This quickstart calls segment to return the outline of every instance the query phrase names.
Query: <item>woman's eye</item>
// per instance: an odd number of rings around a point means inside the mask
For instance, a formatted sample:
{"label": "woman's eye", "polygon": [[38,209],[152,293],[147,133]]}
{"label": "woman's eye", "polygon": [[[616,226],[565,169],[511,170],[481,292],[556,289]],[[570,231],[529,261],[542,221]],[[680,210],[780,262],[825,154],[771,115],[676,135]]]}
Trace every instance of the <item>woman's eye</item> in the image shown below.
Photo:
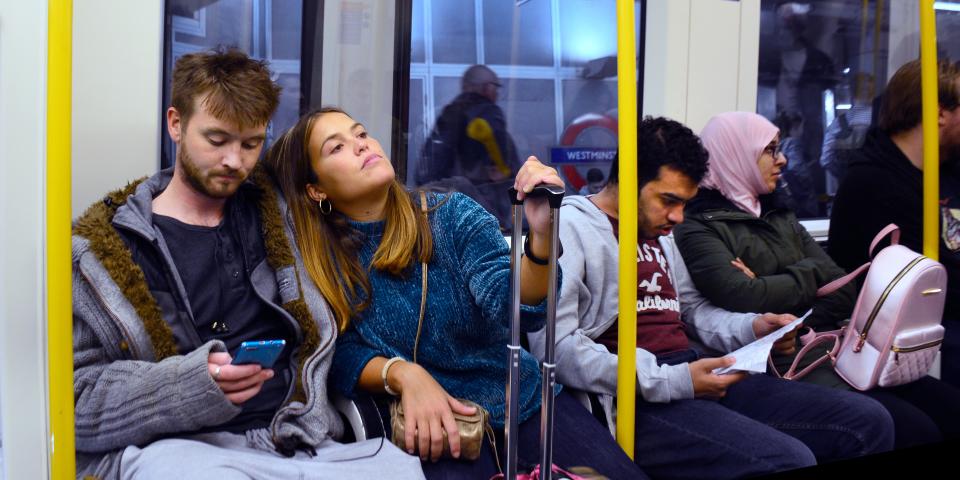
{"label": "woman's eye", "polygon": [[362,132],[360,132],[358,136],[361,138],[366,138],[368,137],[368,133],[364,131]]}
{"label": "woman's eye", "polygon": [[343,144],[339,144],[332,148],[330,154],[339,152],[342,148]]}

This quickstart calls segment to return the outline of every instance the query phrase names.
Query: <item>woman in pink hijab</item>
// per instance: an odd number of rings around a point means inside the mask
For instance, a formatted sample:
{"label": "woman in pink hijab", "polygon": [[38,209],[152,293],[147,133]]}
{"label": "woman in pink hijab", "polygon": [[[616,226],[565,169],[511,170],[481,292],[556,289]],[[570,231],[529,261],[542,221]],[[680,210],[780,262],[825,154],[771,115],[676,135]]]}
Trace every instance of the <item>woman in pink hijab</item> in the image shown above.
{"label": "woman in pink hijab", "polygon": [[779,151],[779,130],[763,116],[748,112],[728,112],[713,117],[702,130],[701,139],[709,154],[709,167],[698,194],[685,208],[685,221],[674,230],[677,242],[698,289],[715,304],[732,311],[774,311],[801,315],[816,306],[806,325],[832,328],[851,313],[856,293],[852,285],[822,299],[816,299],[816,288],[845,274],[814,241],[785,205],[776,187],[787,160]]}
{"label": "woman in pink hijab", "polygon": [[759,196],[771,193],[774,189],[782,171],[786,166],[786,159],[779,151],[779,131],[772,123],[758,114],[747,112],[730,112],[714,116],[702,131],[701,138],[710,155],[709,169],[701,185],[703,188],[716,190],[742,210],[756,217],[760,216],[761,210]]}
{"label": "woman in pink hijab", "polygon": [[[812,309],[804,324],[817,330],[834,330],[851,314],[856,296],[855,286],[851,284],[825,297],[815,297],[818,288],[845,274],[811,237],[786,205],[778,181],[788,161],[779,150],[779,130],[763,116],[747,112],[728,112],[713,117],[702,130],[701,141],[709,153],[709,168],[698,193],[685,208],[685,221],[674,229],[675,239],[695,285],[706,298],[719,307],[738,312],[782,312],[799,316]],[[864,392],[885,405],[893,418],[895,426],[895,449],[960,436],[960,390],[928,376],[908,385]],[[838,388],[850,388],[833,370],[828,362],[802,380]],[[774,363],[781,372],[786,371],[796,354],[774,356]],[[930,398],[951,399],[951,407],[926,408]],[[806,366],[825,352],[826,347],[805,356],[801,366]]]}

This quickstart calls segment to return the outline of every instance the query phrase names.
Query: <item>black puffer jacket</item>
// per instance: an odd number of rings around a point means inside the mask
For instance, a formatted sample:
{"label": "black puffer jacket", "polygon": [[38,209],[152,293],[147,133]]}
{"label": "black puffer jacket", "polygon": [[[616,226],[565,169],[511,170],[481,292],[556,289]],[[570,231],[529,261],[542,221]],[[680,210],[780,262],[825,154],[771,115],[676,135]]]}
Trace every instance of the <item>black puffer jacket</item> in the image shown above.
{"label": "black puffer jacket", "polygon": [[[677,243],[695,285],[715,305],[731,311],[789,313],[800,315],[812,307],[814,311],[804,324],[819,330],[835,329],[839,322],[849,317],[855,301],[855,287],[849,285],[826,297],[816,298],[816,289],[845,274],[813,240],[791,211],[784,209],[776,194],[761,197],[762,212],[759,219],[739,209],[716,190],[702,189],[685,209],[686,220],[674,229]],[[757,275],[753,280],[730,263],[737,257]]]}

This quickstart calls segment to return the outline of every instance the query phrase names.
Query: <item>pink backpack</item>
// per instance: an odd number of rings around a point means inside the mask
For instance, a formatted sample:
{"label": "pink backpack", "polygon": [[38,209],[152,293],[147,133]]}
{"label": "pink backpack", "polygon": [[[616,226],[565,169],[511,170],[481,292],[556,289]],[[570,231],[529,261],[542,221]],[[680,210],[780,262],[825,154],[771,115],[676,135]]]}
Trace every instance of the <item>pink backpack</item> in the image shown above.
{"label": "pink backpack", "polygon": [[[869,252],[871,257],[878,243],[890,234],[891,245],[881,250],[872,260],[846,275],[820,288],[816,295],[823,296],[832,293],[869,269],[848,325],[839,330],[819,334],[811,332],[802,337],[803,347],[796,357],[790,369],[783,377],[787,379],[800,379],[829,358],[838,374],[854,388],[864,391],[876,386],[887,387],[909,383],[926,375],[930,370],[944,337],[944,328],[941,324],[947,281],[945,268],[940,264],[899,244],[899,227],[891,223],[878,233],[871,244]],[[806,353],[818,344],[836,340],[834,349],[799,373],[793,372]]]}

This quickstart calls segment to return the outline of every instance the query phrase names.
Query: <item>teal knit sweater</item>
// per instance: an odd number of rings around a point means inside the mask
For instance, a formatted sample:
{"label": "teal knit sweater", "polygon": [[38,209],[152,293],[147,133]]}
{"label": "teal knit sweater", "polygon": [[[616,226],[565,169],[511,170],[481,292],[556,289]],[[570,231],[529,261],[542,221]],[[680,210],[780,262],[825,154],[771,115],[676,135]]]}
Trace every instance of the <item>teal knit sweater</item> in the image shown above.
{"label": "teal knit sweater", "polygon": [[[451,396],[473,400],[489,410],[493,426],[503,427],[505,412],[505,386],[507,378],[507,345],[509,341],[510,266],[509,248],[502,236],[495,218],[467,196],[455,192],[448,198],[435,194],[428,194],[428,206],[441,205],[429,214],[434,243],[433,258],[428,264],[428,294],[417,360]],[[421,267],[417,262],[400,277],[376,270],[369,271],[372,302],[338,339],[331,376],[334,388],[350,397],[354,396],[361,371],[374,356],[399,357],[412,360],[421,300]],[[526,351],[521,351],[520,421],[526,420],[540,409],[540,376],[538,361]],[[350,224],[365,236],[359,254],[360,263],[367,269],[383,236],[383,221]],[[536,306],[521,305],[521,327],[523,331],[536,331],[544,326],[546,301]]]}

